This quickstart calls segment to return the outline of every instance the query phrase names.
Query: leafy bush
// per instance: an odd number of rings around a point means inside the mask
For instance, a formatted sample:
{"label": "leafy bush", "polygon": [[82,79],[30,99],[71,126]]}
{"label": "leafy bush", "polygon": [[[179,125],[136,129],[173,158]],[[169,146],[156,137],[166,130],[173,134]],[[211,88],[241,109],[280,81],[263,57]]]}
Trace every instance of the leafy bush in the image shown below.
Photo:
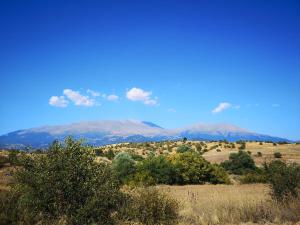
{"label": "leafy bush", "polygon": [[277,200],[282,201],[286,199],[286,198],[295,197],[299,197],[300,183],[300,165],[295,163],[291,164],[287,164],[284,162],[278,160],[274,160],[276,161],[273,161],[269,164],[265,164],[264,166],[268,176],[268,180],[271,186],[272,194],[273,197]]}
{"label": "leafy bush", "polygon": [[219,166],[211,164],[203,158],[200,154],[193,152],[187,152],[185,153],[177,154],[170,156],[170,159],[175,168],[178,173],[178,180],[180,184],[202,184],[206,182],[219,183],[229,183],[228,175],[222,170]]}
{"label": "leafy bush", "polygon": [[240,182],[244,184],[251,183],[267,183],[268,179],[267,180],[267,176],[264,170],[259,170],[255,172],[248,173],[244,175],[240,178]]}
{"label": "leafy bush", "polygon": [[221,164],[222,167],[234,174],[241,175],[241,174],[245,174],[249,172],[257,170],[256,169],[255,163],[254,161],[248,153],[240,150],[238,153],[231,153],[229,157],[229,160],[227,160],[222,163]]}
{"label": "leafy bush", "polygon": [[159,191],[156,187],[148,187],[146,188],[141,188],[134,190],[130,192],[131,199],[126,205],[123,209],[123,216],[122,220],[124,221],[128,220],[147,225],[171,225],[176,224],[179,216],[178,212],[179,210],[179,206],[177,202],[164,193]]}
{"label": "leafy bush", "polygon": [[257,157],[262,157],[262,153],[261,152],[257,152]]}
{"label": "leafy bush", "polygon": [[151,184],[154,183],[170,184],[178,182],[177,181],[177,172],[174,167],[168,159],[164,156],[150,156],[144,160],[139,162],[137,165],[137,172],[135,176],[135,182],[140,183],[138,182]]}
{"label": "leafy bush", "polygon": [[191,147],[190,147],[186,145],[182,145],[178,147],[176,151],[178,153],[184,153],[190,151],[192,151]]}
{"label": "leafy bush", "polygon": [[15,150],[10,150],[8,156],[8,160],[10,164],[10,165],[15,166],[15,165],[19,165],[18,161],[18,157],[19,151]]}
{"label": "leafy bush", "polygon": [[131,155],[125,152],[123,152],[118,154],[117,154],[112,162],[112,168],[114,173],[118,179],[119,180],[123,183],[125,183],[128,178],[134,174],[136,169],[135,165],[135,161],[132,159]]}
{"label": "leafy bush", "polygon": [[275,158],[282,158],[282,154],[279,152],[275,152],[274,155]]}
{"label": "leafy bush", "polygon": [[6,163],[10,162],[9,161],[8,158],[2,155],[0,155],[0,168],[4,167]]}
{"label": "leafy bush", "polygon": [[45,220],[50,221],[64,217],[65,224],[92,224],[96,223],[107,224],[112,224],[113,220],[112,216],[119,208],[123,201],[124,195],[120,192],[118,183],[113,176],[109,165],[103,163],[99,164],[95,162],[95,157],[91,148],[83,146],[81,142],[74,141],[68,137],[63,145],[58,142],[54,142],[47,153],[42,155],[41,154],[26,156],[21,160],[22,164],[22,168],[17,171],[15,177],[17,184],[12,193],[18,193],[19,197],[15,202],[14,206],[18,211],[17,215],[26,215],[26,221],[21,216],[17,218],[19,224],[35,224],[37,223],[46,224]]}

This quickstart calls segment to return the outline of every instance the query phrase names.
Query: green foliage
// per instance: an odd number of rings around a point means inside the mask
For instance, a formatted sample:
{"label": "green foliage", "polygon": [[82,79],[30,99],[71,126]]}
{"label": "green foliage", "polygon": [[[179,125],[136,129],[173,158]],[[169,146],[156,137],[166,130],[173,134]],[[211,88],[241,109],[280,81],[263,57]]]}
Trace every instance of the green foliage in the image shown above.
{"label": "green foliage", "polygon": [[262,153],[261,152],[257,152],[257,157],[262,157]]}
{"label": "green foliage", "polygon": [[274,155],[275,158],[282,158],[282,154],[279,152],[275,152]]}
{"label": "green foliage", "polygon": [[239,150],[243,150],[246,149],[246,142],[241,142],[241,144],[239,148]]}
{"label": "green foliage", "polygon": [[269,164],[265,164],[264,166],[268,176],[268,180],[271,186],[272,194],[272,195],[276,200],[283,201],[291,197],[299,197],[300,185],[300,165],[298,164],[292,163],[294,164],[288,164],[284,162],[278,160],[274,160],[276,161],[273,161]]}
{"label": "green foliage", "polygon": [[191,147],[190,147],[186,145],[182,145],[178,147],[176,151],[178,153],[184,153],[190,151],[192,151]]}
{"label": "green foliage", "polygon": [[136,168],[135,167],[135,162],[130,154],[125,152],[123,152],[118,154],[117,154],[112,162],[112,168],[114,173],[118,179],[119,180],[123,183],[125,183],[129,178],[131,176],[135,173]]}
{"label": "green foliage", "polygon": [[161,156],[150,156],[137,164],[137,173],[135,176],[135,180],[138,182],[144,182],[152,184],[152,183],[156,183],[169,184],[176,183],[177,176],[177,172],[176,170],[171,163],[165,156],[159,155]]}
{"label": "green foliage", "polygon": [[257,168],[256,170],[248,173],[240,177],[240,182],[244,184],[251,183],[267,183],[268,181],[268,177],[266,172],[264,168]]}
{"label": "green foliage", "polygon": [[0,155],[0,168],[4,167],[6,163],[9,163],[9,161],[7,157],[2,155]]}
{"label": "green foliage", "polygon": [[19,165],[18,158],[19,151],[15,150],[10,150],[8,156],[8,160],[10,164],[10,165],[15,166],[15,165]]}
{"label": "green foliage", "polygon": [[[63,145],[55,141],[46,154],[41,154],[26,156],[21,160],[22,164],[22,168],[17,171],[15,177],[17,184],[14,189],[14,193],[18,193],[19,197],[15,206],[18,210],[18,215],[26,215],[26,222],[18,221],[23,224],[34,224],[41,221],[41,217],[49,221],[60,218],[65,218],[66,224],[92,224],[96,223],[109,224],[113,223],[112,213],[116,212],[120,206],[123,200],[123,195],[119,190],[119,184],[113,176],[109,165],[102,163],[99,164],[95,162],[95,156],[92,149],[84,146],[68,137]],[[17,218],[19,221],[23,218]]]}
{"label": "green foliage", "polygon": [[173,155],[170,160],[176,169],[178,173],[179,183],[182,184],[202,184],[206,182],[217,183],[229,183],[228,176],[223,169],[216,165],[212,165],[201,156],[200,154],[192,152],[185,152],[187,153],[177,154]]}
{"label": "green foliage", "polygon": [[257,170],[256,169],[255,163],[254,161],[248,153],[240,150],[238,153],[231,153],[229,157],[229,160],[227,160],[222,163],[221,164],[222,167],[234,174],[241,175],[241,174],[245,174],[249,172]]}

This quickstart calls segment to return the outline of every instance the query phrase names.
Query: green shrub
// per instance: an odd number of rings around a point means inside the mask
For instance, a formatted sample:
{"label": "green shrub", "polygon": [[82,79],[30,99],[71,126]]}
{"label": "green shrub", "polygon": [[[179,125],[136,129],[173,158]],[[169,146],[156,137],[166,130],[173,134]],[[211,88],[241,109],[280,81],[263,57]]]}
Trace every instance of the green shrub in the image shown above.
{"label": "green shrub", "polygon": [[275,152],[274,155],[275,158],[282,158],[282,154],[279,152]]}
{"label": "green shrub", "polygon": [[184,153],[190,151],[192,151],[191,147],[190,147],[186,145],[182,145],[178,147],[176,151],[178,153]]}
{"label": "green shrub", "polygon": [[170,225],[177,224],[179,215],[179,206],[177,202],[168,195],[154,187],[146,187],[137,189],[130,192],[131,199],[126,205],[123,209],[123,216],[122,221],[132,221],[146,225]]}
{"label": "green shrub", "polygon": [[248,173],[244,175],[240,178],[240,182],[244,184],[253,183],[266,183],[267,181],[267,175],[263,172],[250,172],[252,173]]}
{"label": "green shrub", "polygon": [[262,157],[262,153],[261,152],[257,152],[257,157]]}
{"label": "green shrub", "polygon": [[7,157],[2,155],[0,155],[0,168],[4,167],[6,163],[10,162],[9,161]]}
{"label": "green shrub", "polygon": [[272,196],[277,200],[282,201],[287,199],[291,197],[299,197],[300,183],[300,165],[295,163],[291,164],[287,164],[284,162],[278,160],[274,160],[269,164],[265,164],[264,166],[267,173],[268,179],[269,184],[270,182],[272,192]]}
{"label": "green shrub", "polygon": [[131,155],[125,152],[120,152],[122,153],[117,154],[112,162],[112,168],[114,173],[120,182],[125,183],[129,178],[131,175],[132,177],[135,172],[136,168],[135,166],[135,162],[132,158]]}
{"label": "green shrub", "polygon": [[256,169],[255,163],[254,161],[248,153],[240,150],[238,153],[231,153],[229,157],[229,160],[227,160],[222,163],[221,164],[222,167],[234,174],[241,175],[241,174],[245,174],[249,172],[257,170]]}
{"label": "green shrub", "polygon": [[[15,207],[19,209],[18,215],[26,215],[27,224],[34,224],[38,223],[45,224],[44,220],[49,221],[64,218],[66,224],[70,224],[74,225],[81,224],[92,224],[96,223],[107,224],[113,224],[112,214],[117,211],[123,202],[123,194],[120,192],[118,182],[113,176],[109,165],[102,163],[99,164],[95,162],[95,155],[90,147],[83,146],[81,142],[77,142],[68,137],[63,145],[58,142],[54,142],[47,153],[42,155],[40,154],[26,156],[21,160],[22,166],[16,173],[15,177],[17,184],[13,190],[20,195]],[[17,222],[21,224],[25,224],[21,221]]]}
{"label": "green shrub", "polygon": [[10,164],[10,165],[15,166],[15,165],[19,165],[18,161],[18,157],[19,151],[15,150],[10,150],[8,156],[8,160]]}
{"label": "green shrub", "polygon": [[177,172],[174,167],[168,159],[164,156],[160,155],[161,156],[150,156],[144,160],[137,163],[137,172],[135,176],[135,181],[140,182],[140,181],[145,182],[148,184],[154,183],[169,184],[177,183],[177,182],[178,177]]}
{"label": "green shrub", "polygon": [[169,157],[176,170],[178,174],[178,178],[179,184],[202,184],[206,182],[219,183],[228,183],[228,177],[227,173],[222,170],[219,166],[211,164],[203,158],[200,154],[193,152],[185,152],[187,153],[176,154]]}

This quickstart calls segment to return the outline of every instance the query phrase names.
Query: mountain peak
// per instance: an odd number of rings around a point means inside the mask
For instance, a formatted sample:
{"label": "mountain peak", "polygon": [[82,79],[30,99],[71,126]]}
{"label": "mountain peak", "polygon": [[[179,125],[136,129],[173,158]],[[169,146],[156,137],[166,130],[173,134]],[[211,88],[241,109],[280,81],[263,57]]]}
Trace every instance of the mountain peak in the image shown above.
{"label": "mountain peak", "polygon": [[72,136],[75,138],[84,138],[89,144],[96,145],[101,145],[125,142],[135,142],[156,141],[180,139],[186,137],[191,140],[220,140],[227,139],[228,141],[245,140],[268,141],[289,141],[285,139],[253,133],[234,125],[226,123],[208,124],[204,123],[200,123],[178,129],[165,129],[151,122],[128,119],[129,120],[109,120],[85,121],[63,125],[49,126],[44,126],[12,132],[5,135],[0,136],[0,148],[20,148],[30,146],[37,148],[44,148],[55,139],[61,140],[68,136]]}

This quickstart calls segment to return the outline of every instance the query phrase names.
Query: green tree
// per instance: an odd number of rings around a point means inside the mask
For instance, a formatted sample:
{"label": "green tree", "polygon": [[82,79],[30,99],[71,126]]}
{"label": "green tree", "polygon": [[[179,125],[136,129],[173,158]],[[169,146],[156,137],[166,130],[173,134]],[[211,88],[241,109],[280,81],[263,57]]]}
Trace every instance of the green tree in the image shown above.
{"label": "green tree", "polygon": [[222,167],[234,174],[238,174],[239,175],[247,173],[256,170],[255,162],[254,161],[248,153],[240,150],[238,153],[231,153],[229,157],[229,160],[227,160],[222,163],[221,164]]}
{"label": "green tree", "polygon": [[178,172],[179,176],[179,184],[202,184],[206,182],[219,183],[228,183],[229,179],[226,173],[223,169],[216,165],[212,165],[207,161],[199,154],[194,152],[184,152],[186,153],[177,154],[170,156],[170,160]]}
{"label": "green tree", "polygon": [[176,151],[178,153],[182,153],[190,151],[192,151],[191,147],[190,147],[186,145],[182,145],[178,147]]}
{"label": "green tree", "polygon": [[113,171],[116,175],[116,176],[122,183],[126,182],[129,178],[131,176],[135,173],[136,168],[135,167],[135,162],[130,154],[125,152],[120,152],[122,153],[117,154],[112,162],[112,167]]}
{"label": "green tree", "polygon": [[[107,224],[113,224],[112,214],[117,211],[122,202],[123,194],[120,192],[118,183],[112,175],[111,170],[109,165],[102,163],[96,163],[93,151],[90,147],[83,146],[81,142],[74,141],[70,138],[66,138],[64,145],[58,142],[54,142],[46,154],[37,154],[29,156],[25,156],[22,160],[22,168],[17,171],[15,176],[17,184],[14,190],[19,194],[19,199],[16,206],[19,210],[18,215],[26,215],[28,224],[34,224],[38,222],[44,224],[43,220],[51,221],[52,219],[63,218],[67,224],[92,224],[96,223]],[[23,219],[19,216],[19,220]]]}
{"label": "green tree", "polygon": [[284,162],[278,160],[274,160],[269,164],[265,164],[264,166],[267,173],[268,179],[269,184],[270,182],[272,192],[272,196],[277,200],[282,201],[287,199],[290,197],[299,197],[300,192],[300,165],[295,163],[291,164],[287,164]]}
{"label": "green tree", "polygon": [[169,184],[176,183],[178,175],[176,170],[171,163],[165,156],[159,155],[161,156],[149,156],[149,157],[142,161],[138,162],[137,167],[137,171],[136,178],[140,179],[142,178],[146,180],[146,182],[152,181],[149,183],[156,183]]}

